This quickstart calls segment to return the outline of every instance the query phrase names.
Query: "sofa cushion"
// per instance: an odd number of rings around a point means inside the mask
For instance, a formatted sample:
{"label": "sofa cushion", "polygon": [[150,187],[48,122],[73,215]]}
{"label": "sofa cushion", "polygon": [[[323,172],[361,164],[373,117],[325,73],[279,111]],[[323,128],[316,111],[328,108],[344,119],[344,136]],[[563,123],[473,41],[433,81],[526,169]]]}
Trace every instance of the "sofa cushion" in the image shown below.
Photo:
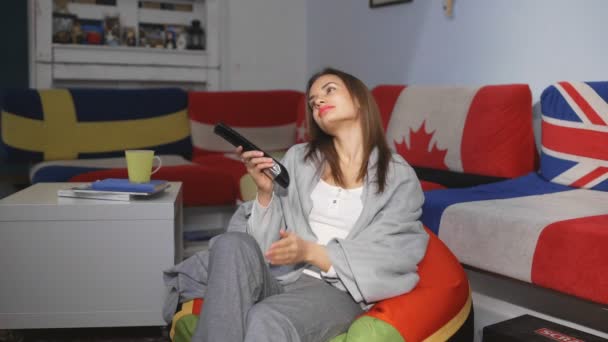
{"label": "sofa cushion", "polygon": [[564,185],[548,182],[534,172],[526,176],[501,182],[464,189],[439,190],[425,193],[422,222],[439,236],[462,263],[484,270],[556,290],[608,305],[608,271],[607,267],[608,251],[605,247],[608,242],[608,232],[605,228],[608,224],[608,193],[583,189],[574,189]]}
{"label": "sofa cushion", "polygon": [[206,92],[189,92],[189,112],[192,129],[192,140],[194,147],[194,157],[217,153],[231,153],[235,150],[232,145],[213,133],[214,125],[220,121],[232,127],[259,147],[268,152],[285,150],[295,143],[297,106],[302,103],[303,94],[297,91],[282,90],[270,91]]}
{"label": "sofa cushion", "polygon": [[397,100],[402,92],[407,86],[403,85],[381,85],[374,87],[371,91],[378,106],[380,113],[383,125],[384,130],[386,132],[392,114],[396,104]]}
{"label": "sofa cushion", "polygon": [[542,123],[542,138],[541,171],[542,176],[549,181],[574,187],[608,191],[608,82],[560,82],[545,89],[541,97]]}
{"label": "sofa cushion", "polygon": [[302,97],[301,101],[297,108],[296,121],[296,143],[303,143],[309,141],[308,130],[308,125],[306,119],[306,110],[307,102],[305,96]]}
{"label": "sofa cushion", "polygon": [[398,152],[413,166],[498,177],[514,177],[523,175],[535,169],[536,153],[532,123],[531,91],[527,85],[519,84],[510,85],[490,85],[479,87],[432,87],[393,85],[382,85],[372,89],[384,119],[388,120],[386,133],[389,146]]}
{"label": "sofa cushion", "polygon": [[[379,106],[381,106],[380,111],[382,118],[382,123],[385,130],[388,124],[388,120],[393,109],[395,101],[402,89],[400,86],[395,87],[391,86],[380,86],[373,89],[372,94],[375,98]],[[306,102],[303,96],[301,105],[298,108],[296,123],[296,143],[301,143],[309,141],[308,130],[306,119]],[[420,168],[416,168],[416,171],[420,179],[423,190],[432,190],[445,188],[446,186],[437,182],[438,178],[440,180],[446,179],[443,176],[435,177],[426,170]],[[429,179],[425,179],[425,177],[430,175]],[[243,186],[241,186],[242,194],[243,192]],[[247,191],[249,195],[252,191]],[[448,177],[451,179],[454,177]],[[247,198],[250,196],[244,196]]]}
{"label": "sofa cushion", "polygon": [[[237,158],[235,154],[211,154],[200,156],[193,158],[193,162],[201,166],[221,172],[231,178],[237,188],[239,188],[240,181],[243,176],[247,174],[246,168],[240,159]],[[239,191],[234,199],[233,205],[241,196]]]}
{"label": "sofa cushion", "polygon": [[539,237],[533,258],[531,279],[532,283],[604,304],[608,304],[608,252],[605,247],[608,243],[608,214],[581,217],[555,222],[545,227]]}
{"label": "sofa cushion", "polygon": [[10,161],[23,162],[85,158],[97,158],[123,155],[125,149],[146,148],[154,149],[157,154],[179,154],[189,159],[191,153],[190,128],[186,110],[187,106],[187,97],[185,92],[179,89],[165,89],[126,90],[112,89],[53,89],[43,90],[21,89],[10,89],[5,91],[4,106],[1,116],[2,141],[6,148],[7,157]]}
{"label": "sofa cushion", "polygon": [[[237,177],[225,172],[223,168],[210,167],[196,164],[177,155],[160,155],[163,167],[151,178],[183,182],[183,198],[185,206],[199,206],[232,205],[238,200],[239,192]],[[117,157],[115,158],[107,158],[55,161],[49,161],[38,163],[30,170],[31,183],[44,182],[90,182],[107,178],[128,178],[125,157]]]}

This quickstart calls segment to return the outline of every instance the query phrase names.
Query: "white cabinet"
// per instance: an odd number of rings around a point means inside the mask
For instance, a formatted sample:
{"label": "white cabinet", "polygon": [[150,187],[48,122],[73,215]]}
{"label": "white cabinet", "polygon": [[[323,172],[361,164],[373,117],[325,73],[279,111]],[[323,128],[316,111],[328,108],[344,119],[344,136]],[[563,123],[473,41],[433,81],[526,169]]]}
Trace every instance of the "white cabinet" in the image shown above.
{"label": "white cabinet", "polygon": [[172,182],[170,188],[157,197],[131,200],[127,202],[56,197],[58,190],[74,186],[74,183],[38,183],[0,200],[0,294],[0,329],[77,328],[90,327],[163,326],[162,306],[166,290],[162,280],[162,272],[182,260],[182,232],[183,220],[182,183]]}
{"label": "white cabinet", "polygon": [[89,4],[69,2],[67,10],[79,18],[101,20],[107,16],[119,16],[121,26],[136,28],[142,23],[181,25],[187,26],[195,19],[200,21],[205,31],[206,41],[206,50],[182,50],[145,47],[96,45],[58,44],[52,42],[53,22],[53,0],[29,0],[31,68],[30,85],[35,88],[68,87],[114,87],[176,86],[196,90],[214,90],[219,88],[220,73],[219,36],[219,0],[147,0],[146,3],[170,3],[191,6],[192,11],[171,11],[162,9],[140,8],[138,0],[117,0],[115,6]]}

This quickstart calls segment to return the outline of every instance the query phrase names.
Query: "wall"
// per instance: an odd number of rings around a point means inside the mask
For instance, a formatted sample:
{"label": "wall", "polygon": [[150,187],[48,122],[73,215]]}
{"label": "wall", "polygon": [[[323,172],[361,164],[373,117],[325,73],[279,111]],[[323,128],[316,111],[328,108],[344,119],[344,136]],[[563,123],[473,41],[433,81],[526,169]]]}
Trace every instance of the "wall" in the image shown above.
{"label": "wall", "polygon": [[410,3],[370,9],[367,1],[337,0],[309,0],[307,9],[308,25],[308,68],[309,74],[325,65],[340,67],[359,76],[370,86],[382,83],[439,84],[477,84],[522,82],[530,84],[535,100],[547,85],[560,80],[608,80],[608,46],[606,42],[608,1],[602,0],[573,1],[569,0],[520,0],[498,1],[476,0],[454,0],[454,16],[446,19],[442,11],[443,0],[414,0]]}
{"label": "wall", "polygon": [[29,65],[28,54],[28,38],[27,1],[17,1],[13,0],[11,1],[0,1],[0,24],[3,34],[2,49],[0,55],[0,88],[5,87],[27,87],[29,84],[29,78],[28,69]]}
{"label": "wall", "polygon": [[307,76],[306,47],[306,1],[296,0],[229,0],[222,11],[222,26],[220,30],[222,48],[221,52],[222,66],[222,88],[235,90],[274,89],[304,89]]}

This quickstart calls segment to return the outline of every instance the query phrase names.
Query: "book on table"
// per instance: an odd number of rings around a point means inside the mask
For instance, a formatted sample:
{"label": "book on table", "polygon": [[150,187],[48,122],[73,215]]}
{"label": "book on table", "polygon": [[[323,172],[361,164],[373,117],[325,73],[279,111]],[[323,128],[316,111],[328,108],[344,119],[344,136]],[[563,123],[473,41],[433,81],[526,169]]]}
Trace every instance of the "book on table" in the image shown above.
{"label": "book on table", "polygon": [[65,189],[59,189],[57,193],[58,197],[69,197],[73,198],[94,199],[106,200],[121,201],[130,201],[131,197],[129,193],[122,192],[104,191],[99,191],[91,189],[90,184],[85,186],[78,186],[72,187]]}
{"label": "book on table", "polygon": [[128,179],[116,178],[110,178],[101,180],[91,183],[91,187],[93,190],[106,191],[127,192],[137,194],[154,194],[164,190],[170,186],[169,182],[165,180],[152,180],[146,183],[131,183]]}
{"label": "book on table", "polygon": [[108,179],[99,181],[84,185],[75,186],[65,189],[59,189],[57,195],[60,197],[66,197],[94,199],[121,201],[129,201],[134,196],[137,198],[143,198],[155,195],[167,189],[170,185],[167,181],[161,180],[154,180],[149,183],[135,184],[124,184],[129,180],[115,179]]}

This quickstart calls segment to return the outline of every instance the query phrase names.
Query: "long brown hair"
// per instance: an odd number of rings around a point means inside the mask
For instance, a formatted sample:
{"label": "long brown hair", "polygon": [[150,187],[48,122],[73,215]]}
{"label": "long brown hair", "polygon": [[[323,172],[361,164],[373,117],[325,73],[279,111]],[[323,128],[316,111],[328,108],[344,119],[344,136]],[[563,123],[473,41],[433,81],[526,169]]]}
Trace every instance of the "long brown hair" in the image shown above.
{"label": "long brown hair", "polygon": [[[391,153],[387,144],[378,107],[371,92],[364,83],[354,76],[345,72],[332,68],[326,68],[310,77],[307,85],[306,100],[310,95],[310,90],[314,82],[323,75],[334,75],[342,80],[354,101],[359,104],[363,142],[363,160],[359,170],[357,180],[362,180],[366,176],[370,155],[375,147],[378,151],[377,174],[378,193],[384,192],[388,165],[391,157]],[[311,104],[307,100],[306,109],[306,118],[308,126],[308,132],[310,139],[305,159],[316,159],[316,152],[320,151],[322,158],[328,163],[334,181],[341,187],[345,186],[344,176],[340,167],[338,155],[333,142],[333,137],[327,134],[318,126],[313,117]]]}

